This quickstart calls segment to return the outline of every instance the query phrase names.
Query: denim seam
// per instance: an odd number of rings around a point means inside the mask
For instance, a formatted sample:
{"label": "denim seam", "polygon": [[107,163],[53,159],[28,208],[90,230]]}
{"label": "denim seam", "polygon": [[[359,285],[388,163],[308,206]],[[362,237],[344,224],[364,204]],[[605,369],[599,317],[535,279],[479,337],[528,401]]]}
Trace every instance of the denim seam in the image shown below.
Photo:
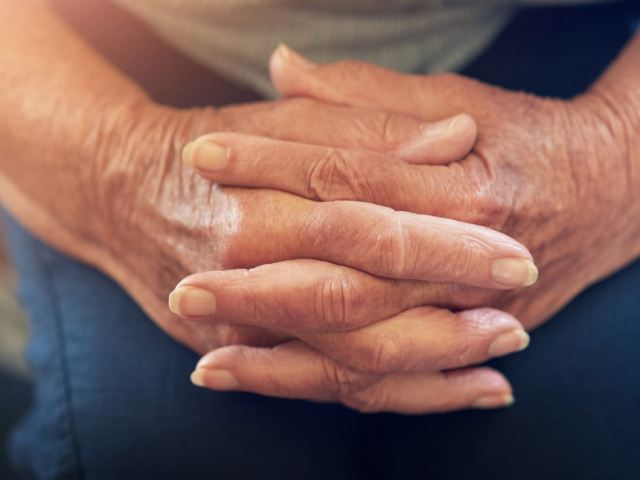
{"label": "denim seam", "polygon": [[75,417],[73,413],[73,403],[66,344],[64,329],[60,305],[60,297],[57,290],[53,272],[51,268],[51,254],[46,250],[43,252],[37,251],[39,256],[45,257],[41,263],[42,267],[43,275],[52,310],[51,313],[55,327],[55,333],[62,377],[65,408],[65,413],[68,426],[72,457],[71,461],[73,462],[72,477],[76,480],[82,480],[84,477],[82,470],[80,459],[80,450]]}

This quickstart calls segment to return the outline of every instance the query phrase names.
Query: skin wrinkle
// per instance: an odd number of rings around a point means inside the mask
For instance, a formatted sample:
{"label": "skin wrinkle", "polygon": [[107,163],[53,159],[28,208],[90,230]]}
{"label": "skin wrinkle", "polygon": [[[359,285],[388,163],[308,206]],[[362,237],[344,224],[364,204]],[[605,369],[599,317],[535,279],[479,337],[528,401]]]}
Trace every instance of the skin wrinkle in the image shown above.
{"label": "skin wrinkle", "polygon": [[406,344],[404,346],[402,340],[398,338],[397,332],[393,330],[382,332],[378,332],[371,341],[372,346],[371,353],[361,368],[361,371],[376,374],[386,374],[401,370],[401,367],[405,367],[405,358],[410,357],[412,353]]}
{"label": "skin wrinkle", "polygon": [[[512,169],[506,168],[506,169],[502,171],[506,172],[510,172],[508,173],[512,175],[515,173],[513,172],[518,172],[518,169],[516,168],[510,168]],[[543,145],[544,149],[549,150],[549,145]],[[507,292],[506,295],[513,295],[511,292]],[[541,292],[545,289],[539,289],[539,292]],[[543,238],[545,237],[541,237],[539,238]],[[528,298],[532,298],[534,297],[530,297]],[[489,204],[488,204],[489,206],[491,205]],[[511,207],[512,209],[514,208],[512,207]],[[545,210],[540,210],[543,211]],[[520,212],[515,212],[518,213]]]}
{"label": "skin wrinkle", "polygon": [[358,306],[359,299],[354,292],[359,291],[350,278],[344,275],[340,275],[340,304],[342,317],[347,325],[349,323],[348,319],[355,317],[356,319],[360,316],[356,314],[352,314],[353,308],[349,308],[350,305]]}
{"label": "skin wrinkle", "polygon": [[329,193],[326,197],[322,192],[331,192],[332,189],[327,188],[327,184],[333,185],[332,178],[335,174],[336,165],[334,157],[335,153],[335,149],[331,148],[325,151],[317,160],[310,163],[306,177],[309,181],[306,187],[307,197],[312,200],[339,200],[339,198],[335,197]]}
{"label": "skin wrinkle", "polygon": [[[78,177],[75,168],[87,168],[78,149],[99,147],[85,143],[86,124],[66,125],[62,119],[54,118],[60,142],[50,142],[51,126],[43,124],[32,133],[39,141],[23,141],[4,132],[23,129],[24,125],[1,111],[15,112],[8,100],[6,78],[0,72],[0,121],[12,126],[0,129],[2,156],[19,159],[15,164],[3,165],[3,172],[53,217],[66,220],[71,239],[108,234],[95,248],[103,255],[112,254],[115,267],[99,259],[97,265],[109,274],[125,271],[117,278],[164,329],[180,341],[201,352],[230,342],[269,346],[283,340],[278,331],[182,321],[167,312],[166,297],[182,275],[203,269],[246,267],[291,260],[299,251],[309,257],[338,258],[356,262],[361,240],[376,219],[371,210],[353,202],[332,207],[304,200],[273,190],[212,187],[200,182],[180,161],[181,147],[204,133],[238,127],[238,131],[256,135],[273,132],[296,141],[313,143],[324,135],[337,143],[347,141],[343,132],[323,125],[310,130],[279,114],[284,105],[297,105],[295,100],[224,110],[225,124],[219,111],[201,110],[179,111],[152,104],[139,89],[62,29],[57,30],[48,23],[56,21],[30,1],[0,0],[0,63],[5,64],[4,50],[31,52],[30,35],[40,35],[40,51],[49,60],[38,65],[46,71],[62,71],[69,85],[58,84],[59,91],[43,90],[37,74],[21,59],[9,64],[8,69],[21,67],[20,75],[35,81],[28,93],[38,97],[49,95],[65,98],[66,111],[82,113],[83,118],[106,118],[114,146],[100,152],[115,170],[106,187],[104,205],[78,203]],[[280,348],[256,350],[243,347],[236,363],[244,363],[247,375],[253,375],[252,364],[263,363],[267,378],[263,384],[254,375],[252,388],[268,394],[272,388],[299,398],[313,394],[325,399],[332,385],[318,385],[317,371],[305,370],[294,361],[302,357],[287,354],[288,369],[304,373],[291,380],[299,385],[283,384],[276,374],[270,353],[306,352],[305,365],[315,362],[333,362],[353,384],[366,388],[379,379],[342,367],[324,354],[296,340]],[[83,225],[80,220],[93,217],[86,212],[112,208],[107,224],[98,219],[95,225]],[[406,375],[393,376],[405,390],[429,384],[429,376],[418,376],[409,384]],[[282,311],[266,312],[266,303],[254,304],[254,315],[285,315],[293,309],[291,299]],[[339,112],[357,119],[357,114],[347,109],[335,110],[306,99],[305,104],[340,117]],[[27,8],[27,16],[35,15],[36,22],[16,22],[10,12]],[[364,217],[362,237],[343,239],[355,230],[347,228]],[[455,194],[462,190],[460,186],[442,187],[431,181],[434,191]],[[379,398],[396,399],[396,390],[377,390]],[[414,189],[398,189],[407,208],[407,196],[417,196]],[[462,408],[474,400],[470,394],[462,403],[449,403],[449,408]],[[30,211],[16,209],[18,219],[30,219]],[[380,198],[388,201],[395,192],[386,187]],[[415,240],[411,238],[401,247],[415,250]],[[255,283],[246,290],[252,294],[263,293]],[[501,391],[509,388],[502,376],[494,372],[494,378],[502,378]],[[392,179],[390,168],[381,175],[386,182]],[[59,176],[51,174],[50,165],[59,166]],[[229,218],[219,217],[217,211],[231,211]],[[351,137],[349,145],[367,148]],[[51,231],[35,231],[50,240]],[[405,238],[411,225],[401,224]],[[337,344],[346,349],[349,345],[338,337]],[[302,271],[302,267],[293,263],[291,272]],[[109,144],[109,135],[95,138]],[[364,187],[374,188],[368,176]],[[273,288],[285,285],[284,276]],[[487,391],[476,387],[471,394]],[[99,185],[86,185],[81,188],[94,189]],[[34,161],[41,157],[47,160],[41,164]],[[437,361],[447,362],[446,353]],[[374,194],[364,189],[356,193]],[[214,224],[220,218],[224,225]],[[356,130],[344,129],[351,135]]]}
{"label": "skin wrinkle", "polygon": [[[516,190],[512,181],[511,183],[510,190],[507,190],[502,197],[500,209],[496,213],[500,214],[500,217],[496,217],[495,214],[486,214],[490,212],[480,212],[480,217],[477,223],[489,224],[495,228],[508,231],[515,237],[522,240],[524,234],[531,235],[527,232],[527,228],[531,229],[532,222],[528,220],[526,210],[530,205],[534,205],[539,211],[538,217],[542,219],[550,215],[543,209],[548,207],[538,202],[539,207],[537,207],[535,202],[531,203],[530,200],[537,197],[541,198],[548,203],[550,208],[557,212],[558,208],[558,202],[550,202],[548,201],[554,197],[550,196],[546,198],[532,190],[530,181],[522,185]],[[549,110],[544,110],[552,107],[555,105],[560,105],[560,103],[556,101],[547,101],[535,102],[544,105],[544,109],[538,111],[534,108],[532,108],[532,101],[527,101],[524,108],[516,106],[514,111],[522,116],[523,112],[529,112],[525,121],[534,126],[534,128],[525,128],[521,130],[525,137],[531,139],[528,141],[520,142],[520,147],[524,147],[528,149],[532,152],[535,152],[535,148],[541,147],[543,161],[546,156],[549,160],[547,163],[551,162],[551,157],[549,156],[552,152],[560,156],[556,156],[561,162],[570,157],[565,153],[566,151],[566,145],[563,143],[561,138],[552,142],[551,140],[552,136],[543,136],[541,142],[534,142],[535,138],[534,132],[539,132],[541,127],[548,118],[552,120],[551,128],[556,132],[563,132],[563,128],[558,129],[558,125],[566,124],[567,122],[549,115]],[[500,165],[496,162],[503,160],[495,156],[491,157],[484,156],[483,152],[488,152],[490,148],[496,148],[500,146],[500,138],[496,137],[490,144],[487,140],[492,135],[496,136],[503,133],[496,128],[495,130],[487,129],[486,125],[490,126],[492,123],[496,124],[495,119],[491,119],[489,115],[484,114],[486,118],[483,119],[482,116],[477,116],[474,112],[474,108],[468,109],[483,126],[480,130],[481,134],[478,139],[478,144],[476,150],[479,154],[485,165],[488,165],[493,168],[489,169],[490,174],[494,176],[497,182],[498,176],[508,175],[504,183],[509,184],[508,176],[516,177],[524,171],[525,164],[511,163],[500,169],[496,168]],[[560,239],[561,243],[566,239],[571,237],[563,236],[561,231],[557,232],[549,232],[551,224],[540,231],[535,233],[534,243],[527,243],[535,252],[537,261],[540,261],[542,252],[543,252],[539,246],[545,245],[539,240],[545,237],[550,240],[548,241],[549,246],[556,239]],[[598,135],[595,136],[587,139],[581,146],[576,148],[571,154],[571,157],[578,161],[581,157],[578,152],[586,152],[585,158],[588,166],[596,156],[593,155],[594,149],[597,145],[603,146],[601,144],[608,145],[609,141],[603,139],[601,143],[598,144]],[[547,182],[551,188],[557,188],[566,190],[569,189],[569,196],[570,194],[571,185],[581,185],[581,188],[591,191],[594,186],[589,184],[593,182],[588,177],[585,181],[584,174],[578,169],[567,169],[567,171],[574,175],[577,175],[574,180],[563,186],[560,182]],[[467,91],[474,93],[477,102],[482,97],[482,93],[474,92],[475,88],[472,82],[468,82],[463,79],[457,79],[452,76],[449,82],[452,85],[456,83],[470,84],[471,86],[467,87]],[[583,119],[583,114],[573,107],[578,104],[574,103],[565,102],[562,105],[573,108],[572,119],[573,121]],[[585,215],[582,218],[587,220],[588,224],[592,222],[591,217],[595,216],[599,208],[589,208]],[[598,191],[608,194],[621,192],[619,188],[606,186]],[[479,195],[487,195],[495,190],[495,182],[485,183],[484,186],[486,194],[482,193]],[[319,73],[313,73],[315,84],[307,82],[307,76],[305,73],[305,82],[298,82],[297,85],[317,85],[318,81]],[[612,176],[608,173],[611,172],[610,168],[606,175],[602,174],[607,170],[599,170],[599,176],[604,177],[606,182],[611,182]],[[417,88],[420,84],[417,81],[413,83],[409,82],[410,87],[400,90],[395,90],[399,92],[411,92],[411,84]],[[517,94],[509,94],[509,100],[503,105],[509,105],[510,101],[525,97],[522,97]],[[469,212],[469,208],[460,208],[460,205],[457,209],[453,209],[448,213],[455,212]],[[575,218],[569,218],[568,225],[572,225],[576,226],[577,221],[579,217],[573,216]],[[377,69],[373,68],[371,69],[376,71],[376,79],[384,77],[386,72],[380,74]],[[376,83],[375,80],[369,83],[370,87],[370,91],[375,91],[376,87]],[[334,85],[339,85],[342,81],[342,77],[335,77],[337,78],[331,82],[335,82]],[[515,294],[510,292],[505,292],[503,296],[508,297],[515,298]],[[445,98],[449,99],[452,95],[445,93],[443,96],[440,91],[440,98]],[[618,158],[626,158],[623,152],[618,152],[618,155],[613,155]],[[550,305],[550,310],[555,311],[556,307],[553,306],[555,302],[551,300]],[[424,84],[428,84],[431,79],[418,80]],[[508,127],[504,130],[504,134],[509,134],[509,130],[513,127]],[[528,155],[530,160],[536,160],[536,155]],[[394,111],[398,112],[406,113],[408,109],[402,109]],[[448,115],[455,112],[449,110],[441,115]],[[531,313],[534,318],[536,316],[535,310],[540,310],[540,307],[538,307]],[[347,98],[351,92],[346,91],[343,98]],[[521,194],[523,189],[529,197],[523,196]],[[296,93],[303,94],[307,93],[302,89]],[[588,104],[592,106],[595,105],[590,101],[595,97],[591,97]],[[587,129],[592,127],[581,126],[577,128]],[[563,212],[569,209],[566,206],[561,208]],[[314,92],[327,91],[316,88]],[[496,90],[491,90],[488,86],[485,90],[494,92]],[[525,309],[518,307],[517,311],[525,311]],[[615,101],[620,106],[619,96]],[[558,170],[557,162],[554,163],[554,168]],[[559,204],[562,205],[567,205],[569,204],[565,201]],[[557,251],[557,255],[564,255],[561,251]],[[336,67],[332,66],[333,67],[326,67],[327,72],[328,70]],[[623,181],[628,184],[628,176]],[[557,222],[558,226],[562,224],[562,220]],[[563,115],[566,110],[564,109],[560,109]],[[348,66],[348,64],[340,64],[340,69],[344,65]],[[466,94],[464,102],[470,96]],[[433,91],[427,93],[428,96],[432,95]],[[335,92],[336,88],[332,86],[332,91]],[[491,112],[491,109],[486,109],[485,112]],[[576,128],[569,125],[565,128]],[[434,78],[434,82],[431,84],[435,84],[437,79]],[[512,125],[517,125],[517,123],[513,121]],[[506,145],[509,143],[503,140],[504,144]],[[582,259],[587,257],[582,256],[581,261],[585,261]],[[547,119],[542,118],[547,114]],[[593,178],[593,173],[588,176]],[[278,85],[282,85],[282,81],[280,81]],[[476,106],[475,111],[480,110]],[[527,151],[523,157],[527,157]],[[396,83],[400,84],[403,83],[399,81]],[[406,102],[407,105],[413,102]],[[541,279],[546,278],[541,275]],[[325,69],[325,67],[320,67],[321,69]],[[325,96],[324,94],[319,96],[321,97]],[[537,289],[542,287],[533,287]],[[438,98],[433,94],[434,98]],[[496,111],[495,107],[492,111]],[[505,107],[504,111],[508,111]],[[560,187],[556,187],[559,183]],[[568,270],[576,270],[571,268]],[[532,304],[535,302],[527,302]],[[542,305],[539,301],[538,305]],[[579,114],[575,115],[576,111]],[[440,212],[435,213],[440,215]],[[634,118],[638,116],[635,114]],[[531,97],[526,97],[527,98],[531,99]],[[638,42],[636,39],[636,45]],[[631,65],[629,62],[627,65]],[[480,185],[484,185],[481,182]],[[533,295],[532,291],[530,294]],[[326,99],[329,97],[324,97]],[[490,134],[486,132],[491,132]],[[563,197],[567,198],[568,196]]]}
{"label": "skin wrinkle", "polygon": [[486,338],[485,332],[487,331],[486,327],[493,326],[494,322],[490,320],[486,314],[484,316],[481,312],[474,311],[472,316],[468,314],[463,317],[463,313],[454,314],[458,321],[462,320],[464,323],[464,333],[458,337],[463,339],[463,345],[456,345],[456,356],[459,364],[463,365],[467,364],[466,359],[474,359],[474,351],[479,343]]}

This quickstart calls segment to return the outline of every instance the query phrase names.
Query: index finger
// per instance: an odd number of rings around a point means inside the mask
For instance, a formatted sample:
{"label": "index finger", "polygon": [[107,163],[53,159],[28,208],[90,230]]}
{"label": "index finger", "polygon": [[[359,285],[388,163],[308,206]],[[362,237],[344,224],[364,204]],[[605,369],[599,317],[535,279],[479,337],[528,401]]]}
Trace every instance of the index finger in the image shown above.
{"label": "index finger", "polygon": [[[530,254],[524,246],[505,235],[487,228],[447,219],[398,211],[372,204],[356,202],[313,202],[280,192],[259,189],[252,190],[251,202],[238,212],[239,222],[228,236],[221,265],[225,269],[252,268],[260,265],[294,259],[316,259],[361,270],[374,275],[389,278],[461,283],[490,288],[503,289],[529,285],[535,281],[537,273]],[[275,197],[282,197],[288,203],[274,202]]]}
{"label": "index finger", "polygon": [[446,165],[412,165],[391,156],[378,153],[305,144],[231,133],[214,133],[203,137],[185,147],[184,160],[202,176],[219,184],[283,190],[308,199],[321,201],[352,200],[385,206],[398,210],[457,219],[472,223],[478,223],[492,217],[494,212],[504,213],[501,196],[507,194],[510,187],[498,184],[483,160],[473,154],[461,161]]}
{"label": "index finger", "polygon": [[301,143],[379,152],[388,154],[411,163],[428,164],[446,164],[463,158],[472,148],[476,140],[477,128],[473,119],[467,115],[459,115],[433,123],[427,123],[409,116],[365,108],[332,105],[305,98],[297,98],[276,102],[228,107],[219,111],[220,123],[217,131],[242,133]]}

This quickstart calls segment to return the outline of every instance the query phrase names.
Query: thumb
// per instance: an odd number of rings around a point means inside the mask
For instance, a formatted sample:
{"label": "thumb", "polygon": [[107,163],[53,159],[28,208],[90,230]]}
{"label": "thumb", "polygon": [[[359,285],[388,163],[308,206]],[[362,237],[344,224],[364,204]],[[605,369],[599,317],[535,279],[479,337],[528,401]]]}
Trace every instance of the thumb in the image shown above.
{"label": "thumb", "polygon": [[473,81],[454,74],[428,75],[409,75],[364,62],[350,60],[337,62],[332,64],[317,64],[313,63],[284,45],[280,45],[271,56],[270,65],[271,78],[276,89],[285,97],[305,96],[333,104],[371,108],[408,115],[427,121],[435,121],[465,112],[460,101],[460,90],[464,91],[465,84]]}

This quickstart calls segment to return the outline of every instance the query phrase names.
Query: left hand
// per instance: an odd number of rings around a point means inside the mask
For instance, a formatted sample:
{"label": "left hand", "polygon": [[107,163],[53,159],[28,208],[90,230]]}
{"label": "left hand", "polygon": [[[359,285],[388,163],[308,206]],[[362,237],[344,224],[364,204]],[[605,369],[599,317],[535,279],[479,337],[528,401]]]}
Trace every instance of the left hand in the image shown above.
{"label": "left hand", "polygon": [[[209,137],[228,149],[229,166],[221,172],[201,172],[207,178],[227,184],[277,188],[317,200],[358,200],[386,206],[398,210],[444,217],[490,227],[521,241],[532,253],[541,274],[537,284],[525,290],[492,290],[456,284],[448,285],[448,308],[459,309],[489,306],[515,314],[526,327],[533,328],[549,318],[584,288],[634,260],[640,253],[640,204],[635,193],[640,189],[639,152],[622,114],[611,107],[611,100],[599,89],[570,101],[553,100],[503,90],[456,75],[415,76],[398,73],[364,63],[347,61],[331,65],[313,65],[291,51],[280,49],[272,57],[272,75],[276,86],[286,96],[308,96],[332,103],[373,108],[409,115],[424,121],[434,121],[460,113],[472,115],[480,132],[474,149],[464,160],[444,166],[411,165],[375,154],[351,153],[325,147],[286,144],[287,152],[296,151],[289,171],[268,168],[276,151],[283,151],[283,141],[222,135]],[[259,176],[244,168],[259,152],[262,163]]]}

